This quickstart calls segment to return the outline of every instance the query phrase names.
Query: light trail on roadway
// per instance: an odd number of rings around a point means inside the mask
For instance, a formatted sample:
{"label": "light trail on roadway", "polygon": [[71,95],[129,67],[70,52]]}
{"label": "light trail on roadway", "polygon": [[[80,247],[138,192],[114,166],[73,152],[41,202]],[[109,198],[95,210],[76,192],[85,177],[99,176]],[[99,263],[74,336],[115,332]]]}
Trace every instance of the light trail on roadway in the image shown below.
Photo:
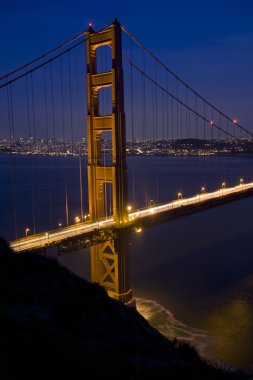
{"label": "light trail on roadway", "polygon": [[[97,221],[80,223],[59,229],[25,237],[11,241],[10,246],[14,252],[20,252],[41,249],[50,246],[59,244],[62,240],[74,238],[80,235],[86,234],[116,226],[116,224],[112,216]],[[203,204],[211,200],[225,198],[233,194],[242,193],[248,190],[253,190],[253,182],[244,184],[242,183],[236,186],[228,188],[224,187],[212,192],[204,192],[188,198],[182,198],[154,206],[145,207],[145,208],[128,213],[128,221],[121,221],[119,227],[123,227],[142,219],[149,218],[153,215],[159,214],[180,208],[182,206],[188,206],[196,204]]]}

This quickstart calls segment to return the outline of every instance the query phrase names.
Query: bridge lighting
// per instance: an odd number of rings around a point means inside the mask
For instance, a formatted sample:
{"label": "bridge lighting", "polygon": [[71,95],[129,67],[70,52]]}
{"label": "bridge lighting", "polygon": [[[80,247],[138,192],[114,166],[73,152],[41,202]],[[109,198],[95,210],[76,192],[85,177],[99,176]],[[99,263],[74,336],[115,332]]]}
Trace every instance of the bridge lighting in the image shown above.
{"label": "bridge lighting", "polygon": [[226,184],[224,181],[222,184],[222,188],[225,188]]}
{"label": "bridge lighting", "polygon": [[236,124],[237,124],[237,120],[235,119],[233,119],[233,123]]}
{"label": "bridge lighting", "polygon": [[27,236],[30,231],[30,230],[31,229],[27,228],[26,227],[25,232],[26,238]]}
{"label": "bridge lighting", "polygon": [[89,28],[92,28],[92,23],[91,22],[88,24]]}
{"label": "bridge lighting", "polygon": [[178,199],[182,199],[182,193],[180,191],[178,194]]}
{"label": "bridge lighting", "polygon": [[240,178],[240,183],[242,186],[244,179],[243,178]]}
{"label": "bridge lighting", "polygon": [[214,121],[211,120],[210,123],[212,126],[214,123]]}
{"label": "bridge lighting", "polygon": [[129,212],[132,210],[132,206],[130,205],[129,206],[128,204],[127,209]]}
{"label": "bridge lighting", "polygon": [[78,223],[80,222],[80,217],[78,216],[75,217],[75,222]]}
{"label": "bridge lighting", "polygon": [[201,187],[201,192],[204,193],[205,193],[206,190],[205,187]]}

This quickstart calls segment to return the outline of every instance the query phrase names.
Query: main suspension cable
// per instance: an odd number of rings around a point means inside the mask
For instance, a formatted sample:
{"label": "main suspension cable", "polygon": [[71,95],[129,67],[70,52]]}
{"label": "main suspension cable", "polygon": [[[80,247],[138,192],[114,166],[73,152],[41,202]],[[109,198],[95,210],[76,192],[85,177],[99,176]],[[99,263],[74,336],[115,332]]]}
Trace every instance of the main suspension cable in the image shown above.
{"label": "main suspension cable", "polygon": [[[35,71],[51,62],[64,55],[68,53],[79,46],[87,41],[92,37],[90,36],[84,39],[83,39],[74,45],[70,47],[62,52],[59,53],[53,57],[41,63],[27,71],[8,81],[1,85],[0,84],[0,89],[10,84]],[[109,25],[106,26],[106,27],[98,31],[91,35],[93,36],[102,32],[107,29]],[[8,77],[13,73],[9,73],[4,76],[4,78],[2,76],[1,80]],[[24,65],[24,67],[30,66],[29,65],[29,64]],[[15,72],[19,72],[19,69],[16,69]],[[38,57],[35,62],[39,61]]]}
{"label": "main suspension cable", "polygon": [[173,76],[176,80],[182,84],[195,95],[198,97],[208,105],[213,108],[216,112],[221,113],[222,116],[227,119],[235,125],[236,125],[247,133],[252,137],[253,137],[253,133],[248,130],[242,126],[236,121],[232,118],[221,111],[191,87],[172,70],[162,62],[148,49],[138,40],[122,25],[121,26],[122,30],[138,45],[143,49],[144,49],[146,53],[162,67]]}
{"label": "main suspension cable", "polygon": [[199,117],[207,122],[213,127],[223,132],[233,138],[237,138],[232,134],[224,130],[212,121],[211,122],[198,112],[197,112],[192,108],[179,99],[169,91],[160,84],[158,83],[152,78],[147,74],[142,71],[142,69],[132,62],[126,57],[124,55],[124,60],[133,67],[141,74],[145,76],[148,80],[158,87],[177,102],[177,104],[180,104]]}

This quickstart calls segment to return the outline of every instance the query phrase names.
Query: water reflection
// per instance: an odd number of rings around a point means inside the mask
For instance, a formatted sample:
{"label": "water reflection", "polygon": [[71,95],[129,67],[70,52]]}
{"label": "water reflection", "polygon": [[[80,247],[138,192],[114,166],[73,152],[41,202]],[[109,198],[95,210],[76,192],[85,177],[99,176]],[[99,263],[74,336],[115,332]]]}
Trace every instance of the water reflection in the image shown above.
{"label": "water reflection", "polygon": [[253,332],[252,328],[253,324],[253,314],[252,305],[246,299],[240,298],[233,298],[223,305],[216,305],[216,308],[210,311],[202,321],[202,326],[212,333],[213,343],[210,347],[207,354],[209,358],[213,359],[223,364],[231,365],[237,367],[244,367],[253,370],[253,356],[252,352]]}
{"label": "water reflection", "polygon": [[[182,334],[180,330],[174,328],[176,319],[176,325],[183,323],[185,331],[192,333],[192,327],[203,332],[208,336],[205,347],[201,347],[199,340],[191,337],[190,342],[209,360],[235,367],[243,367],[252,370],[253,360],[253,259],[252,251],[253,239],[253,222],[252,218],[253,200],[250,198],[198,214],[143,231],[142,235],[133,237],[131,249],[131,257],[133,277],[132,281],[135,294],[142,298],[152,299],[170,312],[166,314],[167,323],[160,323],[160,313],[152,317],[148,316],[149,321],[166,336],[189,340],[188,334]],[[168,317],[171,312],[174,318]]]}
{"label": "water reflection", "polygon": [[[138,307],[154,326],[170,338],[184,339],[197,347],[202,354],[210,359],[235,366],[250,367],[253,363],[253,257],[252,253],[253,237],[253,197],[149,229],[131,237],[131,282],[134,294],[139,296]],[[208,190],[216,189],[223,179],[229,184],[238,183],[239,179],[252,180],[253,161],[251,156],[193,158],[168,157],[145,157],[128,160],[130,198],[129,203],[134,207],[141,205],[143,201],[160,201],[174,198],[177,193],[182,190],[183,194],[196,194],[204,184]],[[53,203],[54,228],[58,228],[58,223],[64,220],[65,201],[64,172],[67,171],[71,190],[69,208],[73,214],[70,219],[79,214],[78,159],[69,160],[58,158],[52,161],[56,165],[58,173],[53,184]],[[19,213],[20,233],[24,235],[25,227],[32,227],[31,196],[28,188],[31,171],[29,157],[17,157],[17,169],[19,188],[17,203]],[[13,223],[12,216],[12,197],[8,187],[11,179],[8,164],[3,155],[0,164],[0,176],[4,185],[0,188],[0,210],[5,217],[0,220],[0,234],[7,238],[12,236]],[[51,158],[37,157],[38,193],[37,193],[40,227],[48,226],[47,217],[50,212],[48,205],[47,172]],[[88,250],[80,252],[75,252],[60,258],[61,263],[80,276],[89,279],[90,265]],[[154,186],[151,168],[160,168],[156,179],[158,186]],[[133,167],[135,175],[134,179],[136,187],[135,200],[132,193]],[[87,196],[83,202],[87,210]],[[84,182],[88,180],[84,174]]]}

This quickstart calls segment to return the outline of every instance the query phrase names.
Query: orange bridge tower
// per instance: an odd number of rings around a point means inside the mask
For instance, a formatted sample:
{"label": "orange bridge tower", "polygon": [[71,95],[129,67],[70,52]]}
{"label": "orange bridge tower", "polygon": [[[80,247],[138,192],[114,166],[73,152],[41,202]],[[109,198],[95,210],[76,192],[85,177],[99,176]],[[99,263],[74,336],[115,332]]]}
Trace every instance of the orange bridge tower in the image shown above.
{"label": "orange bridge tower", "polygon": [[[88,163],[88,179],[89,209],[90,219],[95,221],[105,217],[106,201],[106,187],[109,183],[112,188],[112,202],[113,216],[115,223],[114,233],[115,238],[91,247],[91,273],[92,281],[102,285],[110,296],[127,304],[133,303],[132,292],[129,285],[128,273],[127,240],[127,231],[124,226],[128,219],[127,169],[126,162],[126,139],[124,105],[124,93],[122,61],[122,50],[121,27],[116,19],[110,26],[101,32],[95,33],[91,27],[86,31],[87,79],[87,91],[88,113],[87,117]],[[112,60],[111,71],[97,73],[97,52],[99,48],[108,44],[111,48]],[[99,102],[100,90],[107,87],[111,87],[112,97],[112,113],[108,115],[100,115],[99,108]],[[102,135],[105,131],[111,133],[112,151],[112,161],[110,166],[103,162],[102,148]]]}

